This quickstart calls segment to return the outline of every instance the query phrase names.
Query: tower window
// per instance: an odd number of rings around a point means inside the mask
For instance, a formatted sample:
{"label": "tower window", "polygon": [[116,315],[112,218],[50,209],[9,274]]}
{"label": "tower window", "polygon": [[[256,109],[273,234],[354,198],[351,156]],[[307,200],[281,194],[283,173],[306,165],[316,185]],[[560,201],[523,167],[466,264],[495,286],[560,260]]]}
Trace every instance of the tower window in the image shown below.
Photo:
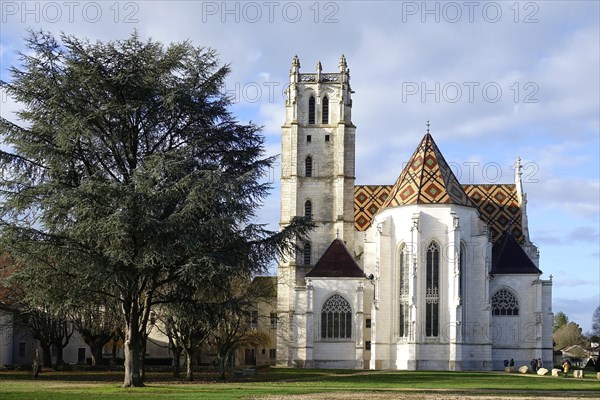
{"label": "tower window", "polygon": [[305,160],[305,176],[308,177],[312,177],[313,168],[312,159],[309,155]]}
{"label": "tower window", "polygon": [[304,244],[303,253],[303,261],[304,265],[310,265],[311,263],[311,244],[308,242]]}
{"label": "tower window", "polygon": [[432,242],[428,247],[427,251],[426,270],[426,324],[425,328],[427,337],[437,337],[439,334],[439,248],[437,244]]}
{"label": "tower window", "polygon": [[312,135],[307,135],[306,138],[307,142],[311,142],[312,137],[310,136]]}
{"label": "tower window", "polygon": [[328,124],[329,122],[329,101],[327,96],[326,95],[323,99],[322,110],[322,123],[324,124]]}
{"label": "tower window", "polygon": [[312,219],[312,204],[310,200],[308,200],[305,202],[304,209],[305,217],[309,219]]}
{"label": "tower window", "polygon": [[321,337],[324,339],[347,339],[351,338],[352,328],[352,311],[348,301],[338,294],[334,294],[324,303],[321,315]]}
{"label": "tower window", "polygon": [[329,142],[330,140],[330,135],[325,135],[325,142]]}
{"label": "tower window", "polygon": [[308,119],[308,124],[315,124],[315,99],[312,95],[309,100]]}
{"label": "tower window", "polygon": [[513,293],[506,289],[501,289],[493,295],[491,299],[492,311],[492,315],[519,315],[519,306],[518,301],[516,297]]}

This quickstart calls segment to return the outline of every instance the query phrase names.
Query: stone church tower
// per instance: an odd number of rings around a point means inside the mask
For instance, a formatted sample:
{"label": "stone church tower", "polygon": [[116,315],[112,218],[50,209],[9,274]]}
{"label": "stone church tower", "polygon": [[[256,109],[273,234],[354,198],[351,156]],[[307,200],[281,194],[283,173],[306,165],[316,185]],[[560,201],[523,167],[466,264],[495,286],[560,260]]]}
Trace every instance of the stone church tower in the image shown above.
{"label": "stone church tower", "polygon": [[322,73],[321,62],[317,64],[316,73],[300,73],[300,61],[296,55],[293,59],[290,74],[290,82],[286,92],[286,119],[282,129],[281,215],[280,226],[286,226],[295,216],[310,216],[317,227],[310,233],[309,240],[298,245],[304,250],[294,259],[281,259],[278,268],[278,328],[279,332],[277,356],[279,365],[291,365],[294,346],[298,332],[294,332],[294,316],[297,310],[296,291],[305,285],[304,278],[334,239],[341,239],[352,252],[354,245],[354,212],[353,207],[355,172],[355,128],[351,119],[352,102],[348,68],[343,54],[339,61],[338,73]]}

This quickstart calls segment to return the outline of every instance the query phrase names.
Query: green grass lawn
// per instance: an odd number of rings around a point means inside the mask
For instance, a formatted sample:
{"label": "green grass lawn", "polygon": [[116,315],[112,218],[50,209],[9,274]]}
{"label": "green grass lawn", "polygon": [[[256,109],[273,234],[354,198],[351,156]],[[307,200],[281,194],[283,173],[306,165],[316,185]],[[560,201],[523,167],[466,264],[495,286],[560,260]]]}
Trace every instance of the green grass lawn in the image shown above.
{"label": "green grass lawn", "polygon": [[335,392],[370,393],[392,393],[400,391],[431,392],[442,390],[446,393],[465,394],[493,394],[501,397],[512,398],[529,395],[541,398],[600,397],[600,381],[593,376],[584,379],[562,378],[532,375],[474,372],[394,372],[342,370],[276,369],[260,370],[256,377],[218,382],[214,373],[198,373],[196,382],[191,383],[172,379],[168,373],[149,373],[146,380],[146,388],[120,389],[122,374],[115,372],[45,372],[36,380],[31,379],[30,374],[25,372],[0,372],[0,399],[61,399],[219,399],[240,399],[254,396],[319,393],[326,392],[335,398]]}

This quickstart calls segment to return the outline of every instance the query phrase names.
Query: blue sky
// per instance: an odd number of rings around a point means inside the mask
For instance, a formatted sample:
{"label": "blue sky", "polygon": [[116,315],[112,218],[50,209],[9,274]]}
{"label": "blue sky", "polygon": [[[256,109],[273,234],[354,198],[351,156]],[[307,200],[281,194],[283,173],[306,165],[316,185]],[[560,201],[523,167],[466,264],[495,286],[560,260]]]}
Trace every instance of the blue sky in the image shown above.
{"label": "blue sky", "polygon": [[[353,91],[353,122],[357,126],[356,163],[356,184],[393,184],[425,131],[425,121],[431,120],[431,132],[447,161],[456,167],[461,183],[513,182],[513,162],[518,155],[523,159],[531,239],[540,247],[543,278],[554,277],[553,312],[562,311],[588,331],[591,326],[591,315],[600,302],[599,174],[600,64],[599,1],[498,1],[494,2],[382,1],[215,2],[211,1],[111,1],[39,2],[1,1],[0,6],[0,78],[8,79],[7,68],[15,63],[28,27],[101,40],[123,39],[135,29],[143,36],[166,43],[190,39],[195,45],[216,48],[222,61],[231,64],[232,72],[224,89],[238,100],[232,109],[242,122],[252,121],[264,127],[268,154],[280,153],[280,128],[284,120],[283,91],[293,55],[299,55],[302,72],[314,72],[317,61],[322,62],[324,72],[335,72],[341,53],[347,57]],[[279,169],[273,169],[273,191],[257,218],[276,229],[279,215]],[[19,105],[0,92],[1,115],[12,120]]]}

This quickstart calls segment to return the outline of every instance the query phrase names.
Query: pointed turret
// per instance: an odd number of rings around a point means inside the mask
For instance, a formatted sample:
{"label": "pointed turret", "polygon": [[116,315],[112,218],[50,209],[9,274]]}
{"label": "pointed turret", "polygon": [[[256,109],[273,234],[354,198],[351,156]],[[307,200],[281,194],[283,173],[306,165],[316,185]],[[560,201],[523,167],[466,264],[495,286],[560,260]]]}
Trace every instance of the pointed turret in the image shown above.
{"label": "pointed turret", "polygon": [[522,171],[521,158],[517,157],[515,164],[515,184],[519,205],[521,209],[521,228],[526,244],[530,241],[529,239],[528,224],[526,208],[527,202],[527,197],[523,190],[522,179]]}
{"label": "pointed turret", "polygon": [[467,195],[448,165],[429,132],[429,123],[427,123],[427,132],[420,143],[396,182],[381,209],[403,205],[424,204],[453,204],[476,207]]}

